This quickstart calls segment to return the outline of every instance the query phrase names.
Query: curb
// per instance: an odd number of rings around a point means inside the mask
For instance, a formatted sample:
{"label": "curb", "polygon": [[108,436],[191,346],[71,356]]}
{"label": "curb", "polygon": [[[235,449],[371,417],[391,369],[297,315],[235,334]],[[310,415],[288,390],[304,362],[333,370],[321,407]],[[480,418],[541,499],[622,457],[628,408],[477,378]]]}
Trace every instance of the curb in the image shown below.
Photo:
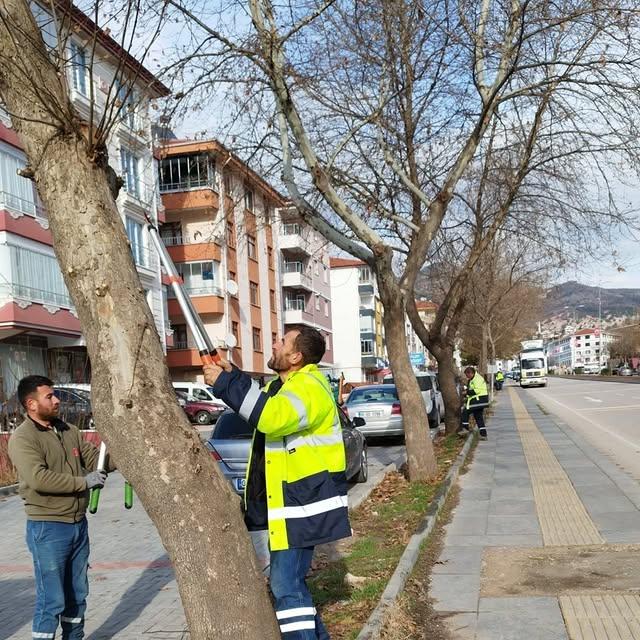
{"label": "curb", "polygon": [[378,640],[387,610],[393,605],[403,589],[407,580],[419,557],[421,544],[430,534],[434,526],[452,487],[458,478],[459,472],[467,457],[474,439],[474,432],[467,437],[466,442],[433,499],[423,520],[409,542],[399,561],[397,566],[384,591],[377,605],[355,640]]}
{"label": "curb", "polygon": [[19,484],[16,483],[16,484],[0,487],[0,496],[10,496],[18,493],[18,490]]}

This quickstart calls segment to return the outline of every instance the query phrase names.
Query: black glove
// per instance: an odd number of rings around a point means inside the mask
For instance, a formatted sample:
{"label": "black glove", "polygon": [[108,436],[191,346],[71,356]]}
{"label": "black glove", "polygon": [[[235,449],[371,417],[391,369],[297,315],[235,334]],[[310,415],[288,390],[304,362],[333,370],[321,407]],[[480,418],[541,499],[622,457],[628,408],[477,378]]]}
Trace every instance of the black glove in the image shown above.
{"label": "black glove", "polygon": [[93,471],[86,475],[85,478],[86,484],[88,489],[97,488],[103,488],[107,477],[107,473],[103,471]]}

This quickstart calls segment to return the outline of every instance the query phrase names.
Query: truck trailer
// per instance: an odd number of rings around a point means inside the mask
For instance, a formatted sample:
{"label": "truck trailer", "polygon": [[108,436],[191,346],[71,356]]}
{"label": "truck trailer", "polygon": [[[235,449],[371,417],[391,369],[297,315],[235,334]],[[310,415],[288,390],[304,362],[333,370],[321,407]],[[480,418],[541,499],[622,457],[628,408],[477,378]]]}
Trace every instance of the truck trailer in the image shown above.
{"label": "truck trailer", "polygon": [[540,386],[544,387],[547,383],[547,357],[544,348],[544,340],[529,340],[521,342],[522,350],[520,354],[520,387]]}

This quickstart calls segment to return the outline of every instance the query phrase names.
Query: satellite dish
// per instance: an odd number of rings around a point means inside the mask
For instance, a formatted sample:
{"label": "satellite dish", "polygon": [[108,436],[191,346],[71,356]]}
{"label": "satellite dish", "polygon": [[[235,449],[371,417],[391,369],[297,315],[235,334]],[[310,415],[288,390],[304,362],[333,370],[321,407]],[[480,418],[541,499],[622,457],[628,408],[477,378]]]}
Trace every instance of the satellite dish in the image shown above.
{"label": "satellite dish", "polygon": [[233,280],[229,279],[226,283],[226,290],[228,294],[232,295],[236,295],[238,293],[239,287],[238,289],[238,284]]}
{"label": "satellite dish", "polygon": [[232,334],[228,334],[225,338],[225,342],[228,348],[231,349],[235,348],[237,345],[237,341],[236,337]]}

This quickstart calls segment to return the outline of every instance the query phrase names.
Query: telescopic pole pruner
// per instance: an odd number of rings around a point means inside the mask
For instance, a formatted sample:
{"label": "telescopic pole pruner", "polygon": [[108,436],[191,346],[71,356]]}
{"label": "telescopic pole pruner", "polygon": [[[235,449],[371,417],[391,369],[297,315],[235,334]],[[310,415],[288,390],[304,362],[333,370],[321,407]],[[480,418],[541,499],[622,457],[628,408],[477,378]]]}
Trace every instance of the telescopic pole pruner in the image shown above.
{"label": "telescopic pole pruner", "polygon": [[203,365],[213,364],[219,361],[220,357],[213,345],[191,300],[184,290],[182,281],[169,254],[160,237],[158,230],[149,217],[145,214],[149,234],[158,254],[163,267],[166,272],[175,295],[196,344]]}

